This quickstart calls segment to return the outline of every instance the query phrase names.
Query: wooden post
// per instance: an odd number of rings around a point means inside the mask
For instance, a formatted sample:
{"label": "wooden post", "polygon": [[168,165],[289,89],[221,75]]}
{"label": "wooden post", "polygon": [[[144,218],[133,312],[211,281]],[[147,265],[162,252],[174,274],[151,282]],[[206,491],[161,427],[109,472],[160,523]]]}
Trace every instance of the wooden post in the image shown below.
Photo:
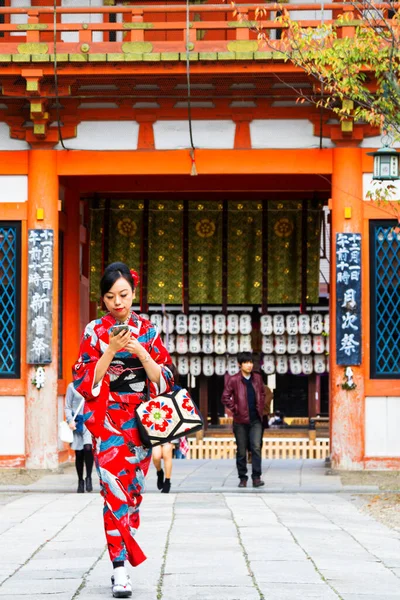
{"label": "wooden post", "polygon": [[[28,234],[30,229],[53,229],[54,237],[53,266],[53,289],[52,300],[53,304],[52,339],[51,347],[52,353],[52,362],[44,367],[45,373],[45,382],[43,387],[39,390],[31,383],[36,373],[36,367],[28,365],[26,381],[26,467],[34,469],[56,468],[58,464],[57,393],[58,367],[58,199],[57,151],[47,150],[30,150],[28,154],[28,207],[27,216]],[[32,323],[27,323],[27,328],[32,327]]]}
{"label": "wooden post", "polygon": [[[356,389],[349,391],[342,389],[344,374],[344,367],[336,365],[336,233],[363,233],[362,166],[362,149],[355,147],[338,147],[333,150],[331,241],[331,300],[330,364],[331,418],[331,458],[333,467],[339,469],[362,469],[364,456],[364,379],[366,375],[365,356],[364,351],[361,365],[352,367]],[[345,208],[350,208],[351,218],[345,218]],[[362,289],[362,302],[366,301],[366,290]],[[361,324],[364,329],[369,326],[365,322]],[[362,245],[366,241],[362,238]],[[362,270],[366,268],[364,263]]]}

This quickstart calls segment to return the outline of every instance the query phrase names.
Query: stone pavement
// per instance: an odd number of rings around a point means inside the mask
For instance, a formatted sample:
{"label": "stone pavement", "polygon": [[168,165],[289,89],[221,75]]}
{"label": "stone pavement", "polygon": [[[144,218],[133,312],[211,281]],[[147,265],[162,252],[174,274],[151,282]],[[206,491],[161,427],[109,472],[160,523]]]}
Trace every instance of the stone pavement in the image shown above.
{"label": "stone pavement", "polygon": [[[149,558],[137,569],[131,569],[135,600],[387,600],[400,600],[400,533],[389,529],[358,511],[353,496],[337,483],[324,490],[325,480],[336,480],[325,475],[322,463],[311,461],[289,467],[274,460],[264,475],[272,490],[237,490],[231,461],[174,461],[173,482],[175,493],[164,495],[156,493],[153,467],[149,479],[150,493],[145,496],[142,506],[142,524],[137,538]],[[25,493],[15,489],[0,492],[0,599],[27,600],[93,600],[111,598],[109,583],[111,569],[105,546],[101,512],[102,502],[98,494],[69,494],[68,481],[75,488],[73,472],[70,468],[66,475],[50,475],[38,482],[46,491],[35,490]],[[56,481],[62,481],[59,491],[55,491]]]}

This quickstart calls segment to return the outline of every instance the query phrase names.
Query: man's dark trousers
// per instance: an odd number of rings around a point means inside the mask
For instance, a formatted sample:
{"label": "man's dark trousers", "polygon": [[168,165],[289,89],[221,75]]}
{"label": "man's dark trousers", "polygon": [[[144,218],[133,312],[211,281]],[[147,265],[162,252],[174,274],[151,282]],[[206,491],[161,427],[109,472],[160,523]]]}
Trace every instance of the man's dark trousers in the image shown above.
{"label": "man's dark trousers", "polygon": [[257,479],[261,477],[261,452],[262,430],[262,425],[261,420],[257,419],[248,424],[242,424],[234,423],[233,429],[236,440],[237,447],[236,462],[238,471],[239,479],[248,479],[247,474],[247,450],[250,443],[250,447],[252,456],[252,479]]}

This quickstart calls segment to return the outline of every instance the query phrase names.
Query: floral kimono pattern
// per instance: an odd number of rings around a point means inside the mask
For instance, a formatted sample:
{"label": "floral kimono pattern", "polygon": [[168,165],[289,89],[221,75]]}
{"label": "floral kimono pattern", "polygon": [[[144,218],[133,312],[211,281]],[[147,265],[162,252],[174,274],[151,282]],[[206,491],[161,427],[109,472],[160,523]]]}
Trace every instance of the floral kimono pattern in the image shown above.
{"label": "floral kimono pattern", "polygon": [[[101,492],[104,499],[104,526],[111,561],[128,560],[134,567],[147,559],[134,538],[140,523],[139,510],[145,485],[145,478],[150,464],[151,450],[142,446],[138,432],[136,420],[136,407],[147,398],[147,388],[148,382],[144,368],[138,358],[123,350],[117,353],[102,380],[94,387],[95,369],[98,361],[108,346],[110,330],[117,322],[110,314],[93,321],[86,326],[81,343],[79,358],[73,368],[75,388],[85,397],[84,423],[93,436],[93,446],[95,461],[100,480]],[[155,326],[132,311],[128,324],[131,332],[161,367],[160,386],[151,382],[149,392],[152,398],[163,392],[169,392],[173,385],[173,378],[166,364],[171,363],[170,357],[159,336]]]}

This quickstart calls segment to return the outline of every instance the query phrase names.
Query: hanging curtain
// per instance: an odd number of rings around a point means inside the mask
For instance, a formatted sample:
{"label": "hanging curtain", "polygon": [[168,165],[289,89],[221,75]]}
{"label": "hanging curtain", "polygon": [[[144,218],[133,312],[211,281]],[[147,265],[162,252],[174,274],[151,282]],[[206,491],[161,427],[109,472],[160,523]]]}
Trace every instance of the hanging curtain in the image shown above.
{"label": "hanging curtain", "polygon": [[[106,211],[106,199],[97,201],[93,201],[91,208],[91,225],[90,258],[91,267],[90,280],[90,297],[92,301],[99,301],[99,284],[105,265],[119,261],[126,263],[129,268],[140,271],[141,233],[143,202],[135,200],[109,200],[109,207]],[[108,227],[108,248],[104,249],[104,229]],[[136,294],[136,298],[140,298],[140,282]],[[106,255],[107,260],[103,261]]]}
{"label": "hanging curtain", "polygon": [[221,304],[222,300],[222,216],[223,208],[221,203],[213,202],[203,202],[189,201],[189,304]]}
{"label": "hanging curtain", "polygon": [[167,200],[169,201],[150,201],[149,222],[149,246],[148,267],[149,271],[148,282],[148,301],[157,304],[180,304],[182,300],[182,240],[183,218],[183,202]]}
{"label": "hanging curtain", "polygon": [[[302,266],[301,262],[302,252],[302,203],[295,201],[280,202],[272,201],[268,203],[269,218],[268,223],[268,304],[301,304],[301,280]],[[315,207],[310,203],[308,208],[307,227],[307,240],[303,240],[308,246],[307,285],[307,303],[318,303],[319,293],[319,259],[321,208]]]}
{"label": "hanging curtain", "polygon": [[261,304],[262,294],[262,203],[255,201],[228,202],[228,304]]}

